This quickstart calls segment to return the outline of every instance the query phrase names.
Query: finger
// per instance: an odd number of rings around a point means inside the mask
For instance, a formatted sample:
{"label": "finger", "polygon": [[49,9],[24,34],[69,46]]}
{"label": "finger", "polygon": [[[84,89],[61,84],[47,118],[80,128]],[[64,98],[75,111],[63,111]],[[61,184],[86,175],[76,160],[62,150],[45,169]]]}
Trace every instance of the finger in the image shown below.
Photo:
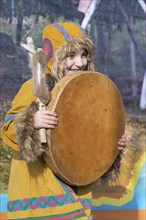
{"label": "finger", "polygon": [[123,147],[122,146],[118,146],[118,150],[121,150],[119,151],[123,150]]}
{"label": "finger", "polygon": [[125,140],[121,139],[118,141],[118,145],[123,145],[121,146],[125,145]]}
{"label": "finger", "polygon": [[122,142],[118,142],[118,145],[122,147],[126,146],[124,145],[126,144]]}
{"label": "finger", "polygon": [[58,121],[54,120],[49,120],[47,123],[47,124],[56,125],[58,124]]}
{"label": "finger", "polygon": [[47,121],[54,121],[58,122],[58,118],[53,116],[47,115],[46,115],[42,117],[42,120]]}
{"label": "finger", "polygon": [[124,138],[120,138],[118,142],[120,143],[124,143],[125,144],[126,143],[126,139]]}
{"label": "finger", "polygon": [[49,124],[51,127],[52,125],[55,126],[58,124],[58,121],[54,120],[49,120],[51,119],[47,120],[49,119],[46,120],[42,120],[41,124],[43,125],[41,126],[48,128]]}
{"label": "finger", "polygon": [[53,129],[57,126],[56,125],[52,124],[44,124],[43,128],[44,127],[46,129]]}
{"label": "finger", "polygon": [[58,120],[47,119],[43,119],[42,122],[43,125],[49,125],[47,124],[53,125],[57,125],[58,124]]}
{"label": "finger", "polygon": [[56,117],[58,115],[56,113],[48,110],[40,110],[44,115],[48,115]]}

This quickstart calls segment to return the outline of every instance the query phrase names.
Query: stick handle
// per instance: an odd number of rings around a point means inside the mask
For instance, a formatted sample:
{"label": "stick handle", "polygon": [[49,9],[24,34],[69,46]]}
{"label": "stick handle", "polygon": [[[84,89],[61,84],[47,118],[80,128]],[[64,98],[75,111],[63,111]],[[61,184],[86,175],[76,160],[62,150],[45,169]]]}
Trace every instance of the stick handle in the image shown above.
{"label": "stick handle", "polygon": [[[39,128],[39,135],[41,144],[46,143],[47,143],[46,133],[46,129],[45,128],[41,128],[40,130]],[[46,105],[42,103],[38,98],[37,100],[39,104],[39,110],[46,110]]]}

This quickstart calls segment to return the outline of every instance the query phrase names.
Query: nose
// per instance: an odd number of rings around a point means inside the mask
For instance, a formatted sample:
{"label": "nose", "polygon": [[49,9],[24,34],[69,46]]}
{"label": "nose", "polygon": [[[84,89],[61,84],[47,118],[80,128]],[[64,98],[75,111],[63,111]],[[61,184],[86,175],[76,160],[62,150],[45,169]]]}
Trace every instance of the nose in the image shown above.
{"label": "nose", "polygon": [[84,65],[82,58],[83,57],[77,56],[75,62],[75,63],[78,68],[82,68]]}

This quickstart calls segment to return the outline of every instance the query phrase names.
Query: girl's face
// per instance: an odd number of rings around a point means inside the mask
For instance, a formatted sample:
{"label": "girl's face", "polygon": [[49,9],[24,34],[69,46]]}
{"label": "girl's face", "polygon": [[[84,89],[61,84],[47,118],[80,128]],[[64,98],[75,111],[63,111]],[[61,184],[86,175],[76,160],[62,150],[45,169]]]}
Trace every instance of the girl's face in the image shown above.
{"label": "girl's face", "polygon": [[75,72],[85,70],[87,69],[87,65],[88,63],[87,58],[88,52],[84,49],[79,50],[81,51],[71,52],[69,53],[66,58],[65,62],[65,66],[63,72],[65,76],[68,75],[74,71]]}

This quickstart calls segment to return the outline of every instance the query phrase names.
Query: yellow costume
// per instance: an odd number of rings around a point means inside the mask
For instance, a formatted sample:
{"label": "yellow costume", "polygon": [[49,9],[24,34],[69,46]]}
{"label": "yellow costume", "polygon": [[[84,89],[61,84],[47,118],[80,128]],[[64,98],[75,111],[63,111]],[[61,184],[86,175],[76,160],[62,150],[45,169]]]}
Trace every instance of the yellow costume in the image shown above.
{"label": "yellow costume", "polygon": [[[91,186],[81,187],[71,187],[65,184],[55,176],[52,172],[46,165],[42,159],[32,163],[28,163],[24,160],[20,159],[19,151],[19,147],[17,143],[16,132],[16,125],[14,120],[17,115],[25,110],[29,106],[31,102],[36,100],[33,91],[32,80],[29,80],[23,84],[20,90],[14,99],[10,110],[7,114],[5,120],[2,130],[2,137],[4,142],[13,149],[13,156],[9,183],[8,200],[8,219],[59,219],[86,219],[90,216],[91,200]],[[50,25],[45,28],[43,35],[43,49],[48,57],[48,63],[46,71],[46,74],[51,74],[51,69],[53,62],[54,53],[58,47],[74,38],[80,37],[85,34],[81,27],[76,24],[69,22],[64,23],[59,23]]]}

